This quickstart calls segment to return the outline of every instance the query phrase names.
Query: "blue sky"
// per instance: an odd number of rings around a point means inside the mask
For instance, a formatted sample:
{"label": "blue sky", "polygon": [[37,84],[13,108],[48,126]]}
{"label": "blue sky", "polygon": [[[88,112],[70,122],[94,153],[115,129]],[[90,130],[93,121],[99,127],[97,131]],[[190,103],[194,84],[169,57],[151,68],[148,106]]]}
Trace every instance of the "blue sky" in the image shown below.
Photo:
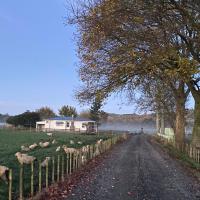
{"label": "blue sky", "polygon": [[[78,111],[86,109],[87,107],[80,106],[74,96],[74,92],[79,84],[79,79],[77,74],[75,65],[77,61],[76,50],[73,34],[76,30],[73,27],[65,25],[65,17],[67,12],[65,4],[65,0],[36,0],[32,1],[22,0],[8,0],[4,1],[0,1],[0,83],[1,88],[0,99],[0,113],[18,114],[28,110],[34,110],[43,106],[50,106],[56,111],[63,105],[71,105],[77,107]],[[104,111],[119,113],[130,113],[134,112],[134,107],[122,104],[122,99],[112,96],[104,107]]]}

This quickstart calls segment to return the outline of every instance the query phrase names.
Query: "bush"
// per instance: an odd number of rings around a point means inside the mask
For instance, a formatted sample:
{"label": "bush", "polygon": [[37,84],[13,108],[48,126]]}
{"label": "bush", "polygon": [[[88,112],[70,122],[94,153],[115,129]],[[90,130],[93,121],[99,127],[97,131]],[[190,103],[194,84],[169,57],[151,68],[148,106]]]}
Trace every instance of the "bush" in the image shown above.
{"label": "bush", "polygon": [[25,113],[18,115],[9,117],[7,120],[7,123],[16,126],[14,127],[18,126],[31,127],[36,127],[36,122],[39,121],[40,121],[40,117],[39,113],[35,112],[25,112]]}

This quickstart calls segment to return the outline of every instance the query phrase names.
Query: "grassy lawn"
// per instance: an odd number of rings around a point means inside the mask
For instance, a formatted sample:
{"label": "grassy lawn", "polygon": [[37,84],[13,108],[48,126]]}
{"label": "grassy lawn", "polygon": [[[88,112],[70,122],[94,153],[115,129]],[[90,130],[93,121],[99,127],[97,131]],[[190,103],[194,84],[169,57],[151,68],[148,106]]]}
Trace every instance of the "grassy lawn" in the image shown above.
{"label": "grassy lawn", "polygon": [[[51,137],[47,136],[46,133],[38,133],[26,131],[16,131],[0,130],[0,165],[4,165],[8,167],[13,169],[13,185],[15,189],[15,194],[17,190],[17,187],[19,180],[19,164],[14,154],[19,151],[21,151],[21,145],[28,146],[36,142],[36,143],[49,141],[51,142],[54,138],[57,142],[57,144],[52,144],[47,148],[42,148],[38,147],[27,154],[37,157],[38,160],[42,160],[49,155],[50,157],[55,156],[62,153],[55,152],[57,147],[66,144],[68,147],[79,148],[82,146],[95,143],[98,139],[103,138],[101,139],[106,139],[110,136],[104,134],[99,136],[95,135],[85,135],[65,133],[56,133]],[[6,199],[7,191],[5,183],[0,180],[0,199],[2,200]],[[26,175],[27,170],[27,177],[25,176],[27,183],[25,187],[25,191],[28,183],[30,179],[29,174],[30,166],[26,166],[24,172]],[[72,140],[76,143],[73,145],[70,145],[70,140]],[[78,140],[84,142],[81,145],[77,144]]]}

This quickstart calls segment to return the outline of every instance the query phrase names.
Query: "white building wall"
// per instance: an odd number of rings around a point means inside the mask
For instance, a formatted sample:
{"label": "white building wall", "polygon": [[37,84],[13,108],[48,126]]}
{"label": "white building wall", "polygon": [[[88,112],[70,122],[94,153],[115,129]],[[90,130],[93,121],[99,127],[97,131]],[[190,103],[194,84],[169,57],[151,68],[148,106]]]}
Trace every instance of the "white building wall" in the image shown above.
{"label": "white building wall", "polygon": [[81,131],[86,131],[87,129],[87,128],[85,125],[83,128],[83,124],[88,122],[79,121],[75,121],[74,124],[76,129],[79,129]]}
{"label": "white building wall", "polygon": [[[71,125],[71,121],[59,120],[47,120],[42,122],[44,125],[44,130],[70,130]],[[76,131],[87,131],[87,126],[83,124],[86,124],[91,121],[74,121],[75,132]],[[69,123],[69,125],[67,128],[67,123]],[[36,123],[38,124],[42,123],[40,122]]]}
{"label": "white building wall", "polygon": [[[71,123],[70,121],[58,120],[46,120],[45,123],[45,129],[49,129],[62,130],[69,130],[70,128]],[[69,127],[67,127],[67,123],[69,123]]]}

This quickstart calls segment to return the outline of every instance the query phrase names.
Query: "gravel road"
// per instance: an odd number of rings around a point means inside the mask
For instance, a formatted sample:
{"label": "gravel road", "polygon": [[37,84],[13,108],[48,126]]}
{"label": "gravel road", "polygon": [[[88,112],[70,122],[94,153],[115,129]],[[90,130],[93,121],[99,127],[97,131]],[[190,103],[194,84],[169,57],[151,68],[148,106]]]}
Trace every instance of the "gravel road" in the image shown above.
{"label": "gravel road", "polygon": [[74,187],[70,195],[64,200],[140,200],[193,200],[200,199],[200,184],[195,178],[191,176],[189,172],[182,167],[179,162],[171,158],[156,145],[152,145],[150,141],[150,137],[146,135],[139,135],[130,137],[130,140],[115,147],[102,163],[91,172],[89,178],[82,178],[75,188]]}

